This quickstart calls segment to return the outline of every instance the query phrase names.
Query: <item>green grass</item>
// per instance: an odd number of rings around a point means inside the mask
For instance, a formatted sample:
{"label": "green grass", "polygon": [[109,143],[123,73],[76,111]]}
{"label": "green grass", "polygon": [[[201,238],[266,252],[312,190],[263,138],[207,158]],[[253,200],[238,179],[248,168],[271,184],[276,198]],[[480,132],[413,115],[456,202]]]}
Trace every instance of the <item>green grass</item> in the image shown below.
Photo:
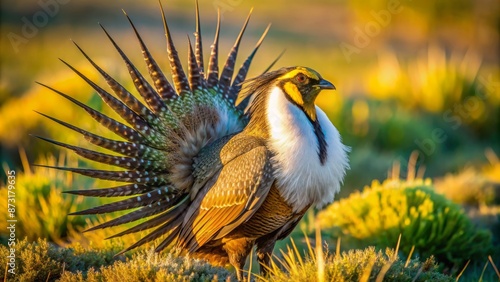
{"label": "green grass", "polygon": [[[1,277],[6,277],[11,281],[168,281],[234,281],[235,277],[233,273],[223,268],[211,266],[205,262],[184,257],[177,257],[168,253],[154,253],[152,249],[139,251],[126,257],[122,256],[116,257],[112,256],[117,252],[116,248],[101,249],[85,248],[78,246],[71,248],[62,248],[41,239],[31,243],[26,239],[16,243],[16,275],[5,274],[5,268],[0,271]],[[304,255],[296,249],[289,249],[281,260],[276,258],[269,277],[261,277],[257,274],[250,274],[250,277],[268,281],[374,281],[378,277],[383,277],[385,281],[448,281],[454,281],[451,277],[441,274],[432,258],[422,262],[416,259],[405,261],[398,258],[394,250],[388,249],[384,252],[377,251],[373,248],[368,248],[364,250],[354,250],[335,255],[323,254],[322,250],[316,253],[309,244],[310,257],[300,258]],[[5,266],[7,262],[8,249],[4,246],[0,246],[0,263]],[[321,264],[318,254],[325,260]],[[320,273],[324,278],[318,278]]]}

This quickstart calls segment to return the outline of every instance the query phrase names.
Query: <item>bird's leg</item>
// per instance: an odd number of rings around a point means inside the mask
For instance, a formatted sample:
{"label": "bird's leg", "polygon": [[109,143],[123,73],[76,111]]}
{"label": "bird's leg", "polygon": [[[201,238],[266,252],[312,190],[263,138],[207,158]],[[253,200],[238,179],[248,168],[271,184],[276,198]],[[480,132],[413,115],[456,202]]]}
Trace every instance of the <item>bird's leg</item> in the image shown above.
{"label": "bird's leg", "polygon": [[242,275],[242,271],[239,267],[238,269],[238,266],[234,266],[235,268],[237,278],[238,282],[240,282],[244,281],[243,274]]}
{"label": "bird's leg", "polygon": [[276,241],[276,239],[274,239],[269,240],[257,241],[257,247],[256,251],[257,259],[259,263],[260,271],[261,275],[265,277],[266,276],[268,275],[268,272],[271,266],[271,260],[272,254]]}
{"label": "bird's leg", "polygon": [[246,260],[247,255],[243,255],[240,253],[230,253],[229,256],[229,260],[231,264],[235,269],[238,282],[239,281],[244,281],[244,277],[242,273]]}
{"label": "bird's leg", "polygon": [[255,242],[246,238],[238,238],[240,239],[231,240],[225,243],[224,248],[228,255],[230,264],[234,266],[236,273],[238,281],[244,281],[244,277],[242,271],[244,267],[247,258]]}

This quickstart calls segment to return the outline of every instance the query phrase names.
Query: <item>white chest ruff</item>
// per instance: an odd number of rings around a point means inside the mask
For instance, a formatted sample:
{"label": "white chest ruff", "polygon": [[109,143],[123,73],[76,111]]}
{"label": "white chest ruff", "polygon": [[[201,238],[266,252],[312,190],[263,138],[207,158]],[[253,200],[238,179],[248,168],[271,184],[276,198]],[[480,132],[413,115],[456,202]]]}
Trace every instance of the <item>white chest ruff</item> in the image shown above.
{"label": "white chest ruff", "polygon": [[345,170],[349,168],[347,153],[349,148],[342,144],[339,133],[320,108],[316,107],[318,121],[324,133],[327,146],[327,158],[324,164],[320,163],[318,152],[318,141],[312,125],[305,115],[303,111],[288,101],[279,87],[275,87],[269,95],[267,116],[269,121],[270,139],[268,146],[274,154],[273,165],[280,192],[284,199],[293,207],[294,211],[300,211],[310,204],[320,208],[333,201],[335,194],[339,192],[345,174]]}

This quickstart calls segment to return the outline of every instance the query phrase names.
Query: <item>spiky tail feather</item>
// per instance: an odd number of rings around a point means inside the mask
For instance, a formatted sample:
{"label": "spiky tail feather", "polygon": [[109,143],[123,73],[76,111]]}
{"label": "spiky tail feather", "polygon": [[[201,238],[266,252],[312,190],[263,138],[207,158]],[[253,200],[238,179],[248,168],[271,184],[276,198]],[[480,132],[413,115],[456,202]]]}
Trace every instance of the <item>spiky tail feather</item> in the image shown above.
{"label": "spiky tail feather", "polygon": [[146,218],[147,220],[115,235],[110,238],[154,228],[148,235],[123,251],[126,251],[162,237],[162,241],[157,247],[158,251],[168,246],[178,235],[185,211],[192,198],[193,188],[192,165],[193,159],[204,146],[224,136],[240,131],[247,122],[243,112],[233,104],[247,73],[253,58],[268,31],[269,25],[233,80],[234,67],[239,46],[250,17],[248,16],[219,76],[218,63],[218,41],[220,25],[220,12],[218,16],[217,28],[206,74],[203,62],[198,3],[196,3],[196,26],[194,51],[189,40],[187,76],[183,69],[170,33],[161,2],[160,6],[167,42],[167,50],[172,76],[172,85],[167,79],[152,56],[129,16],[124,12],[139,42],[153,84],[151,85],[132,63],[107,31],[101,26],[107,36],[124,61],[136,89],[145,102],[144,104],[101,68],[75,43],[76,47],[105,80],[115,95],[109,93],[66,62],[62,61],[95,90],[105,103],[119,115],[125,123],[116,120],[55,89],[40,83],[80,107],[99,123],[125,140],[108,139],[47,115],[42,115],[81,134],[91,143],[114,152],[114,154],[107,154],[37,136],[44,141],[72,150],[86,159],[126,169],[121,171],[58,167],[53,167],[91,177],[128,183],[117,187],[66,192],[72,194],[96,197],[115,197],[130,196],[129,198],[74,213],[74,215],[96,214],[127,210],[131,212],[91,228],[86,231],[116,226]]}

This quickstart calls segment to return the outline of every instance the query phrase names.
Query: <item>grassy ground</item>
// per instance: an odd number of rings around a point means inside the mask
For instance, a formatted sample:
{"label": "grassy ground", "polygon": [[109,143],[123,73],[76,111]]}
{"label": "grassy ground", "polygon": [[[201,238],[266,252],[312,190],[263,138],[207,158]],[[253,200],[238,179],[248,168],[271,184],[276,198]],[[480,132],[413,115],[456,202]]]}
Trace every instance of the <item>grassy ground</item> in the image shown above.
{"label": "grassy ground", "polygon": [[[490,233],[492,250],[467,264],[460,281],[489,281],[498,277],[492,265],[499,264],[500,212],[500,109],[499,28],[500,3],[488,0],[423,3],[412,1],[334,1],[318,0],[309,2],[200,0],[205,48],[209,46],[215,27],[216,9],[220,7],[223,17],[221,53],[228,51],[248,11],[254,6],[253,15],[240,51],[246,56],[270,21],[272,28],[256,58],[250,76],[259,74],[282,50],[287,49],[277,66],[306,65],[314,68],[337,86],[337,92],[320,94],[318,101],[339,130],[345,143],[352,147],[351,167],[340,196],[347,201],[369,192],[373,182],[402,177],[407,180],[430,178],[430,188],[455,204],[471,224],[472,232],[480,230]],[[142,234],[112,241],[102,241],[116,230],[80,233],[87,227],[111,217],[66,217],[68,213],[102,203],[99,199],[86,200],[62,194],[65,189],[107,187],[114,185],[35,167],[28,164],[63,164],[71,166],[96,166],[29,136],[35,134],[78,145],[86,145],[80,137],[43,118],[33,111],[39,111],[113,138],[77,108],[33,82],[39,81],[52,86],[100,110],[109,111],[94,92],[56,59],[65,59],[96,82],[104,84],[68,39],[74,39],[100,65],[128,87],[133,87],[121,61],[96,23],[102,22],[140,69],[144,70],[139,48],[120,9],[124,8],[136,23],[150,49],[162,66],[168,65],[160,15],[155,1],[137,2],[68,1],[64,4],[54,1],[2,1],[0,41],[0,151],[2,164],[0,193],[7,195],[7,171],[16,170],[17,239],[28,238],[18,245],[27,250],[35,248],[31,243],[46,238],[46,254],[36,257],[55,260],[40,273],[26,272],[27,277],[74,279],[93,277],[97,280],[116,271],[147,257],[151,272],[136,274],[149,279],[165,276],[170,269],[168,263],[155,266],[156,257],[146,251],[125,258],[113,259],[109,254],[119,246],[127,245]],[[348,227],[338,228],[346,217],[342,209],[337,220],[324,228],[323,237],[329,247],[323,250],[336,253],[338,232],[343,234],[340,248],[345,255],[325,255],[324,260],[317,260],[317,250],[301,263],[302,252],[280,256],[283,261],[293,259],[294,267],[276,273],[270,281],[306,277],[317,277],[315,273],[324,273],[326,279],[376,281],[382,270],[387,281],[392,270],[420,279],[424,270],[431,269],[428,275],[449,274],[456,280],[464,266],[446,266],[438,254],[447,253],[444,246],[429,254],[437,255],[434,262],[426,262],[427,257],[416,257],[408,253],[420,238],[403,236],[399,259],[394,261],[383,252],[385,247],[395,248],[399,233],[382,229],[359,245],[349,245]],[[191,35],[194,28],[193,2],[169,0],[164,3],[180,56],[186,56],[186,34]],[[188,266],[189,271],[176,278],[187,279],[199,271],[200,279],[224,278],[230,275],[226,270],[211,268],[203,264],[172,258],[169,263]],[[292,235],[298,247],[308,250],[303,231],[315,242],[314,227],[316,212],[312,213]],[[59,255],[89,255],[105,259],[74,268],[62,267]],[[2,228],[0,235],[3,244],[7,244],[8,233]],[[430,237],[421,239],[430,248],[435,246]],[[281,242],[278,248],[285,250],[290,241]],[[392,204],[395,211],[407,210],[403,206]],[[414,267],[405,263],[408,257],[415,260]],[[47,11],[39,3],[53,3]],[[27,252],[21,260],[34,261]],[[355,266],[357,273],[350,276],[348,269]],[[321,213],[338,208],[340,201]],[[473,249],[477,241],[462,244]],[[1,211],[1,221],[5,223],[7,214]],[[378,246],[377,250],[365,249],[368,245]],[[43,11],[48,15],[46,24],[41,15]],[[6,202],[2,201],[0,208],[6,210]],[[387,202],[378,208],[392,207]],[[31,265],[35,272],[39,266]]]}

